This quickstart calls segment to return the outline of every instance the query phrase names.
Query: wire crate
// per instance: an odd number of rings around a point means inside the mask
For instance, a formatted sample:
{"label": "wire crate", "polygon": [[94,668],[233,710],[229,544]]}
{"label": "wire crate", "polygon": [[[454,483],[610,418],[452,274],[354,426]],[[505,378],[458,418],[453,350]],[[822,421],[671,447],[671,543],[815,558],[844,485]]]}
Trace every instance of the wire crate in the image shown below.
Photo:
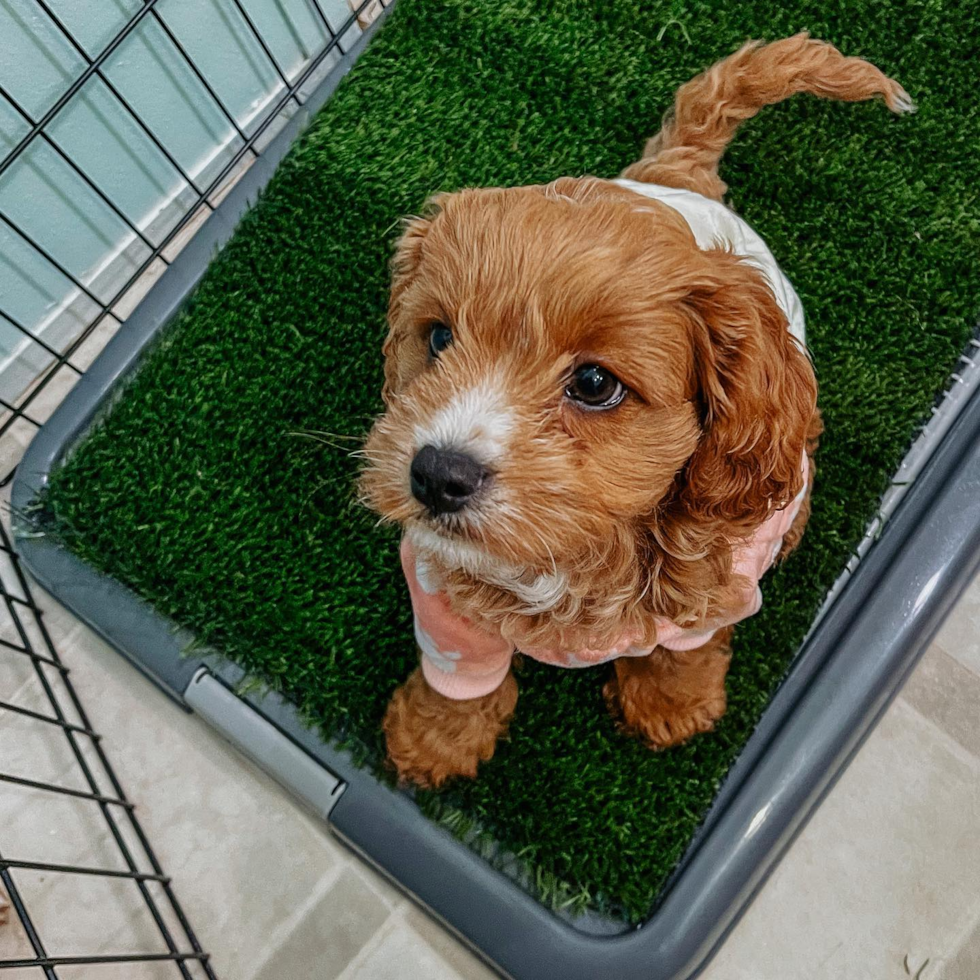
{"label": "wire crate", "polygon": [[[344,55],[390,3],[375,0],[202,0],[195,13],[223,23],[232,60],[219,66],[220,43],[190,34],[174,0],[121,0],[93,26],[74,6],[52,0],[12,0],[0,14],[11,21],[0,48],[25,38],[35,50],[19,79],[11,57],[0,62],[0,113],[0,323],[11,349],[0,375],[0,489],[9,486],[25,446],[152,285],[291,118],[319,106],[332,77],[350,67]],[[0,925],[0,975],[55,978],[150,977],[215,978],[215,973],[165,874],[87,714],[15,553],[6,526],[0,526],[0,808],[7,815],[0,830]],[[158,175],[159,199],[133,202],[124,173],[105,165],[104,147],[93,153],[79,134],[86,113],[128,148],[134,172]],[[140,79],[162,63],[174,81],[170,115],[142,99]],[[106,903],[105,935],[76,935],[70,926],[73,903]],[[180,128],[187,106],[208,121],[204,160],[183,149]],[[230,71],[262,80],[261,98],[246,103],[227,81]],[[102,229],[89,253],[81,255],[64,229]],[[21,190],[39,180],[52,192],[49,210]],[[109,912],[110,905],[130,911],[126,940]],[[59,61],[60,79],[40,95],[46,66]]]}
{"label": "wire crate", "polygon": [[[0,971],[37,966],[45,978],[85,975],[61,972],[61,968],[114,964],[167,963],[172,971],[159,976],[216,977],[188,921],[105,752],[100,739],[73,686],[69,670],[56,649],[4,527],[0,526],[0,579],[3,599],[0,668],[4,690],[0,710],[15,722],[5,725],[5,749],[0,777],[7,800],[4,811],[19,810],[19,818],[0,833],[0,881],[22,931],[7,922],[0,945]],[[65,900],[100,901],[111,891],[113,901],[139,910],[143,919],[134,930],[141,945],[116,952],[86,950],[110,950],[99,936],[88,937],[80,952],[66,952],[46,940],[45,931],[62,932],[42,907],[49,902],[59,912]],[[52,845],[72,855],[94,850],[95,857],[83,862],[48,859]],[[64,832],[84,828],[94,845]],[[7,849],[10,838],[18,838],[19,851]],[[71,941],[80,937],[58,936]]]}

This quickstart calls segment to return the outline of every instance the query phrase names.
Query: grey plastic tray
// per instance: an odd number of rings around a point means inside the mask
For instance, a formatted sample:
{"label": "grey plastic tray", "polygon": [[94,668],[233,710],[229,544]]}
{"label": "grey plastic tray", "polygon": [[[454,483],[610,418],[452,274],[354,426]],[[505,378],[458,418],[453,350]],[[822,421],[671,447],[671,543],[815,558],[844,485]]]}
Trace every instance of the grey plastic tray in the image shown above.
{"label": "grey plastic tray", "polygon": [[[931,636],[980,563],[980,399],[961,378],[904,466],[917,476],[910,489],[894,490],[886,503],[887,523],[865,539],[861,561],[850,566],[727,780],[655,912],[641,928],[631,930],[593,915],[569,922],[549,910],[418,811],[409,795],[389,789],[302,725],[292,704],[275,695],[238,696],[232,692],[242,673],[235,665],[181,656],[193,639],[117,582],[102,575],[19,518],[108,404],[149,344],[178,311],[308,118],[306,112],[292,120],[162,277],[33,441],[18,470],[12,496],[18,551],[35,579],[186,709],[195,711],[309,805],[340,839],[385,873],[501,972],[518,980],[639,980],[686,980],[703,967],[901,686]],[[310,111],[324,102],[368,39],[364,37],[307,104]]]}

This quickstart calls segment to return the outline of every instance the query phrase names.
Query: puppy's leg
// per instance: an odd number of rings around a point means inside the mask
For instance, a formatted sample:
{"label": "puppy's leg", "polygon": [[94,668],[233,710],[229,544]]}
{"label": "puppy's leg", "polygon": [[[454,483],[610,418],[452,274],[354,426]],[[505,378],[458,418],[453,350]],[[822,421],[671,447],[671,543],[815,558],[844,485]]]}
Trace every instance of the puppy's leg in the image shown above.
{"label": "puppy's leg", "polygon": [[466,700],[449,699],[432,689],[426,681],[420,669],[416,669],[405,684],[396,690],[388,707],[383,725],[389,756],[401,779],[426,788],[438,787],[454,776],[475,777],[479,762],[488,760],[493,756],[497,740],[505,731],[517,701],[517,683],[510,672],[498,689],[482,697]]}
{"label": "puppy's leg", "polygon": [[693,651],[675,652],[658,647],[647,657],[624,657],[615,661],[615,675],[605,684],[604,693],[607,705],[624,733],[640,737],[650,748],[661,749],[683,743],[696,734],[710,731],[726,710],[725,677],[731,660],[730,645],[732,626],[717,632],[705,645]]}
{"label": "puppy's leg", "polygon": [[761,108],[804,92],[825,98],[847,101],[861,101],[882,95],[889,109],[896,113],[911,111],[914,103],[902,87],[864,59],[843,56],[836,48],[803,33],[768,44],[751,42],[678,89],[672,111],[665,120],[660,132],[648,141],[642,159],[624,171],[623,177],[690,190],[720,200],[727,187],[718,175],[718,163],[740,124],[758,113]]}

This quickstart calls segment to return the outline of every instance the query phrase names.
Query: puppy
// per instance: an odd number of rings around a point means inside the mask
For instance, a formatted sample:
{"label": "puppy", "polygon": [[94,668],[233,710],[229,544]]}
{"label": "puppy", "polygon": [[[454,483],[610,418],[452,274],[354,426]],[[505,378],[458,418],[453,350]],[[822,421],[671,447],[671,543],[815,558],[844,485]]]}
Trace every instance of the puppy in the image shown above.
{"label": "puppy", "polygon": [[394,257],[383,393],[386,409],[368,437],[361,491],[368,506],[403,528],[401,557],[414,607],[421,666],[393,696],[384,723],[389,757],[403,780],[434,787],[455,776],[475,776],[479,761],[489,759],[515,708],[518,688],[510,668],[515,651],[561,666],[580,667],[615,661],[604,694],[622,729],[660,750],[711,729],[724,712],[732,625],[760,608],[760,576],[798,544],[809,513],[812,460],[821,426],[799,299],[759,236],[720,202],[727,187],[718,176],[718,162],[741,121],[799,91],[853,102],[881,95],[894,113],[913,109],[904,89],[873,66],[803,34],[766,45],[748,44],[681,88],[660,132],[618,180],[562,177],[545,186],[466,190],[433,198],[428,216],[410,220]]}

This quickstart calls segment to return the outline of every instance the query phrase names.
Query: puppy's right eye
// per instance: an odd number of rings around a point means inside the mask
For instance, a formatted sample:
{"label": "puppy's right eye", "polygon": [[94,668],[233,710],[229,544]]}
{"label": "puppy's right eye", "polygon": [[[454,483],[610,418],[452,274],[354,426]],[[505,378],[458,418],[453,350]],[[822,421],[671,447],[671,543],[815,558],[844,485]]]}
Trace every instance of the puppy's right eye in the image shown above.
{"label": "puppy's right eye", "polygon": [[438,357],[440,353],[450,346],[453,341],[453,334],[451,328],[441,322],[435,324],[430,328],[428,348],[430,357],[434,359]]}
{"label": "puppy's right eye", "polygon": [[598,364],[585,364],[575,370],[565,389],[566,396],[587,410],[601,410],[615,407],[622,402],[626,394],[626,388],[616,376]]}

